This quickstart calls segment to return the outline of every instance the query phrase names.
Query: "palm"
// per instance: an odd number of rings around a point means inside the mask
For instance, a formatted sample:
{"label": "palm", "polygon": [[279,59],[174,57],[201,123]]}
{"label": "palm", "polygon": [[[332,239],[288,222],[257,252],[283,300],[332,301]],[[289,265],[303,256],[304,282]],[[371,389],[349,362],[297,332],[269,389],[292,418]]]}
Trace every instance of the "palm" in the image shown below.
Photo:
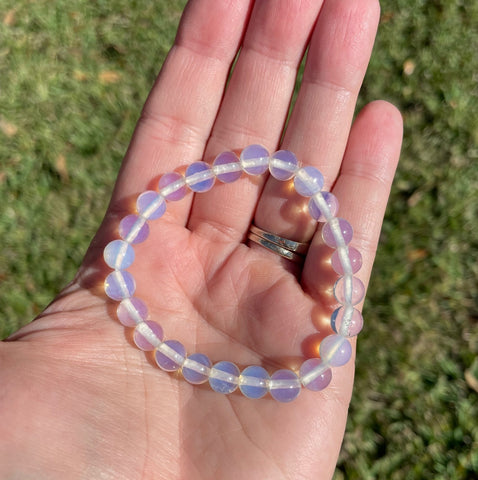
{"label": "palm", "polygon": [[[273,150],[280,139],[293,84],[291,65],[297,66],[320,5],[300,6],[294,21],[267,20],[265,7],[255,7],[243,45],[274,31],[275,46],[258,54],[251,48],[239,60],[222,103],[221,97],[228,64],[234,57],[247,11],[245,4],[233,11],[221,6],[212,17],[200,0],[185,14],[190,30],[183,30],[149,99],[117,183],[110,210],[73,285],[40,318],[16,336],[23,341],[6,346],[12,396],[22,385],[15,379],[30,378],[30,394],[10,418],[22,449],[33,447],[36,436],[28,436],[32,418],[49,418],[49,430],[40,434],[53,446],[61,447],[67,455],[35,457],[37,468],[84,473],[85,455],[94,450],[94,458],[89,460],[90,479],[107,470],[111,478],[248,478],[315,478],[319,467],[324,479],[331,476],[342,437],[353,380],[353,365],[335,370],[332,386],[320,394],[304,391],[293,405],[282,405],[269,398],[254,402],[239,395],[220,395],[207,388],[195,387],[152,366],[150,357],[135,349],[114,317],[114,309],[97,287],[106,273],[100,254],[131,197],[146,189],[154,177],[205,156],[206,161],[220,151],[260,141]],[[220,185],[208,193],[169,204],[165,218],[154,223],[148,241],[136,247],[137,259],[130,270],[138,282],[137,294],[147,302],[152,317],[162,324],[167,337],[180,339],[190,352],[201,351],[214,361],[231,360],[239,365],[292,366],[313,344],[314,337],[328,332],[321,322],[322,315],[330,315],[326,288],[334,281],[321,261],[323,251],[315,237],[302,273],[260,247],[250,248],[243,242],[252,218],[266,229],[301,240],[311,239],[311,225],[283,206],[295,203],[272,181],[242,179],[232,185]],[[290,148],[321,168],[341,203],[341,214],[356,226],[356,245],[364,255],[363,281],[368,281],[383,213],[400,145],[400,123],[394,110],[382,102],[365,110],[348,133],[356,96],[371,47],[378,12],[372,0],[355,9],[355,20],[340,28],[350,36],[361,30],[361,55],[354,74],[347,78],[345,60],[329,64],[338,71],[326,74],[326,61],[320,68],[311,60],[305,74],[310,80],[299,97],[284,140],[284,148]],[[332,38],[348,8],[329,0],[323,8],[312,39],[309,57],[329,42],[343,57],[350,57],[350,41]],[[176,74],[189,63],[199,76],[203,70],[215,72],[215,82],[194,85],[187,75]],[[271,104],[270,92],[257,76],[243,81],[252,68],[277,83],[279,93]],[[228,29],[230,38],[221,44],[206,27],[215,20],[219,35]],[[318,110],[313,112],[321,130],[307,123],[313,98]],[[329,88],[336,80],[325,75],[344,77],[344,87]],[[53,389],[57,393],[42,401],[35,395]],[[312,155],[318,150],[328,154],[328,163]],[[182,92],[190,93],[188,105],[181,104]],[[281,28],[288,30],[288,44],[281,40]],[[210,100],[205,108],[196,91]],[[375,141],[380,129],[385,142]],[[62,435],[67,424],[69,441]]]}

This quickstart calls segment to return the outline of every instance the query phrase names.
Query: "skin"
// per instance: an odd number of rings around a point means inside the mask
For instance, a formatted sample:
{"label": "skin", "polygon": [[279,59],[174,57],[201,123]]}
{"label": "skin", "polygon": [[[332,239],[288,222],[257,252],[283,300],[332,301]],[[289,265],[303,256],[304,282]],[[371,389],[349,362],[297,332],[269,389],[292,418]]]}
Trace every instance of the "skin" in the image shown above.
{"label": "skin", "polygon": [[[352,122],[356,99],[371,52],[379,17],[377,0],[274,1],[194,0],[187,6],[174,44],[147,101],[122,166],[108,211],[76,277],[38,318],[0,345],[0,477],[6,479],[290,479],[329,479],[333,474],[344,432],[353,383],[354,361],[334,370],[331,385],[321,393],[304,390],[292,404],[281,404],[269,397],[254,401],[237,394],[219,395],[206,386],[197,387],[154,367],[152,357],[132,346],[131,332],[116,321],[116,303],[106,298],[101,284],[109,271],[102,258],[103,247],[115,237],[118,221],[133,210],[134,198],[144,190],[154,188],[160,175],[201,159],[211,162],[218,153],[260,143],[270,150],[291,149],[303,164],[318,166],[340,203],[339,215],[355,226],[352,244],[363,254],[363,266],[357,276],[368,284],[388,195],[399,155],[403,124],[398,110],[383,100],[367,105]],[[327,322],[334,305],[329,291],[336,277],[329,265],[331,249],[324,247],[300,200],[284,185],[270,178],[245,176],[232,185],[218,185],[206,194],[186,196],[181,202],[169,203],[165,217],[151,224],[150,238],[136,247],[136,261],[130,269],[137,282],[137,295],[147,303],[152,318],[162,324],[166,337],[181,340],[189,352],[203,352],[214,361],[231,360],[241,368],[258,363],[270,370],[298,367],[304,356],[316,356],[319,340],[331,332]],[[257,245],[244,243],[252,220],[262,228],[300,241],[312,241],[303,270]],[[300,92],[284,134],[284,129],[298,67],[307,46],[309,51]],[[226,88],[230,67],[240,47],[241,52]]]}

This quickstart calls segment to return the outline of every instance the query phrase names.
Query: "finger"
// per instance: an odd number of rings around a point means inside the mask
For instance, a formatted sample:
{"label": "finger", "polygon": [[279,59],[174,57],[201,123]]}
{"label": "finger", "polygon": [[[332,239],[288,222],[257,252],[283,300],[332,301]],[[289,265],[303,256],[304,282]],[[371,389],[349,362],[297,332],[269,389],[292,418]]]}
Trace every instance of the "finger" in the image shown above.
{"label": "finger", "polygon": [[[293,151],[303,164],[316,166],[324,175],[327,189],[332,185],[339,170],[349,133],[357,98],[371,53],[379,18],[379,5],[377,0],[363,0],[351,2],[347,0],[327,0],[322,8],[312,37],[300,92],[289,123],[282,147]],[[305,199],[295,195],[287,185],[270,177],[266,185],[255,215],[255,224],[263,229],[294,240],[305,242],[311,239],[316,226],[304,208]]]}
{"label": "finger", "polygon": [[[189,2],[182,17],[175,42],[148,97],[118,178],[113,198],[113,204],[120,199],[134,195],[148,188],[155,188],[158,177],[201,158],[219,107],[230,67],[237,52],[249,14],[250,1],[218,2],[211,0],[198,0]],[[174,216],[177,221],[184,224],[189,213],[190,202],[169,203],[167,214]]]}
{"label": "finger", "polygon": [[[224,150],[241,149],[249,144],[258,143],[273,150],[279,142],[288,111],[298,68],[312,28],[321,5],[321,1],[292,2],[285,0],[255,2],[243,45],[208,145],[206,155],[209,160]],[[253,181],[244,179],[224,188],[217,187],[205,195],[198,196],[195,200],[189,224],[190,228],[199,232],[205,232],[211,240],[224,239],[241,240],[250,223],[264,179],[257,177]]]}
{"label": "finger", "polygon": [[[339,200],[340,207],[338,216],[350,222],[354,230],[351,246],[355,247],[362,254],[363,264],[361,269],[356,275],[367,286],[370,276],[389,194],[399,157],[402,138],[402,118],[400,112],[387,102],[379,101],[370,104],[361,111],[352,128],[341,171],[333,191]],[[307,258],[302,277],[304,288],[324,305],[335,304],[330,287],[337,275],[330,267],[331,249],[323,245],[319,228],[314,238]],[[329,271],[330,275],[324,274],[319,277],[316,272],[320,266],[325,266],[324,271]]]}

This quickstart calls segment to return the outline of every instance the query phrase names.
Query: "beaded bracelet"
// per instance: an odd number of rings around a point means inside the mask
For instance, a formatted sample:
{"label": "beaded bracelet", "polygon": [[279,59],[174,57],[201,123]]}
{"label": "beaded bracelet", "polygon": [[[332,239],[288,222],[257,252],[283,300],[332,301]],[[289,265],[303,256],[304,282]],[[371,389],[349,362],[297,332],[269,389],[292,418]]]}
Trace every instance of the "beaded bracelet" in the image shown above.
{"label": "beaded bracelet", "polygon": [[[137,213],[125,216],[119,224],[119,239],[111,241],[104,249],[104,258],[107,265],[114,270],[105,280],[105,292],[109,298],[120,302],[117,308],[117,318],[125,327],[134,327],[133,338],[138,348],[145,351],[154,351],[154,359],[161,369],[170,372],[181,371],[185,380],[192,384],[201,384],[208,381],[214,391],[225,394],[233,393],[237,388],[248,398],[260,398],[268,393],[279,402],[290,402],[298,396],[302,386],[310,390],[319,391],[327,387],[332,377],[331,367],[338,367],[346,364],[351,357],[352,348],[348,339],[358,334],[364,325],[361,312],[354,308],[364,297],[365,289],[363,283],[353,275],[360,269],[362,262],[361,254],[354,248],[349,246],[353,232],[350,223],[336,216],[338,209],[338,200],[331,192],[321,192],[324,182],[321,171],[311,166],[300,167],[297,159],[291,151],[280,150],[271,155],[261,145],[250,145],[243,150],[239,157],[233,152],[224,152],[217,156],[212,166],[200,160],[188,166],[184,175],[174,172],[165,174],[160,178],[157,191],[148,190],[140,194],[136,203]],[[206,355],[199,353],[186,354],[184,345],[176,340],[164,340],[162,326],[148,318],[148,310],[143,301],[133,295],[135,291],[135,280],[126,269],[133,263],[135,255],[133,245],[145,241],[149,233],[148,222],[159,218],[165,213],[167,201],[176,201],[182,199],[189,189],[196,194],[212,189],[216,179],[224,183],[230,183],[239,179],[243,172],[252,175],[263,175],[268,170],[274,178],[282,181],[293,180],[294,189],[299,195],[310,198],[308,207],[311,218],[323,223],[322,236],[324,243],[335,249],[330,260],[333,268],[339,276],[334,286],[334,296],[341,306],[332,313],[330,323],[334,332],[320,341],[319,358],[309,358],[303,362],[298,373],[288,369],[279,369],[270,375],[262,366],[251,365],[240,371],[235,364],[228,361],[221,361],[213,365]]]}

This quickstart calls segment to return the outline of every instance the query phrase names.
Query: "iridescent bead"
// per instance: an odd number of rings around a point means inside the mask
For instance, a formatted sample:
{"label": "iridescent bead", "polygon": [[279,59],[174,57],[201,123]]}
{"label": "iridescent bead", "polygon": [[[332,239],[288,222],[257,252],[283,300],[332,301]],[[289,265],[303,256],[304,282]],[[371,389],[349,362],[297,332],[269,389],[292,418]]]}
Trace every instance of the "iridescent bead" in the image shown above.
{"label": "iridescent bead", "polygon": [[333,334],[324,338],[320,344],[319,351],[320,356],[323,362],[333,367],[339,367],[344,365],[351,359],[352,349],[350,342],[344,336]]}
{"label": "iridescent bead", "polygon": [[134,330],[133,339],[138,348],[145,351],[151,351],[160,345],[163,338],[163,330],[160,325],[153,321],[145,321],[136,325]]}
{"label": "iridescent bead", "polygon": [[269,390],[272,397],[276,400],[284,403],[293,401],[299,395],[301,388],[301,383],[296,373],[290,370],[282,369],[272,373],[269,385]]}
{"label": "iridescent bead", "polygon": [[167,340],[158,346],[155,352],[155,361],[160,368],[166,371],[171,372],[179,370],[185,361],[186,351],[184,345],[180,342],[176,340]]}
{"label": "iridescent bead", "polygon": [[240,370],[235,364],[227,361],[222,361],[215,364],[211,369],[209,375],[209,384],[213,390],[219,393],[227,394],[231,393],[237,389],[239,380]]}
{"label": "iridescent bead", "polygon": [[127,298],[121,301],[117,308],[117,316],[121,324],[127,327],[133,327],[137,324],[141,322],[146,320],[148,316],[148,311],[147,307],[143,301],[136,297],[130,297],[132,298]]}
{"label": "iridescent bead", "polygon": [[319,192],[322,188],[324,184],[324,179],[322,174],[317,168],[310,166],[306,166],[299,169],[296,173],[294,180],[294,186],[297,193],[303,196],[309,197],[314,195]]}
{"label": "iridescent bead", "polygon": [[363,327],[363,317],[360,311],[350,306],[336,308],[331,317],[331,327],[336,333],[346,337],[352,337],[358,335]]}
{"label": "iridescent bead", "polygon": [[333,248],[336,248],[340,246],[347,245],[351,242],[353,235],[353,229],[349,222],[341,218],[333,218],[323,226],[322,233],[322,237],[326,245],[327,245]]}
{"label": "iridescent bead", "polygon": [[[362,265],[362,257],[359,251],[353,247],[348,247],[338,248],[331,256],[331,264],[334,271],[340,275],[344,275],[346,273],[351,274],[357,273],[360,269]],[[347,257],[348,259],[348,263],[350,266],[350,272],[345,272],[344,270],[343,263],[347,263]]]}
{"label": "iridescent bead", "polygon": [[118,270],[124,270],[128,268],[133,262],[135,257],[135,253],[133,248],[130,244],[123,240],[114,240],[105,247],[103,252],[103,256],[106,263],[110,268]]}
{"label": "iridescent bead", "polygon": [[242,168],[239,159],[235,153],[230,151],[227,151],[222,153],[217,156],[213,163],[213,170],[218,180],[224,183],[230,183],[235,181],[239,179],[242,174]]}
{"label": "iridescent bead", "polygon": [[257,366],[249,366],[244,369],[239,380],[239,387],[244,396],[254,399],[262,398],[269,390],[269,385],[270,377],[267,371],[263,367]]}
{"label": "iridescent bead", "polygon": [[167,201],[178,201],[182,199],[187,194],[187,189],[185,179],[182,175],[176,172],[173,172],[164,174],[159,180],[158,185],[159,192]]}
{"label": "iridescent bead", "polygon": [[298,167],[298,161],[295,155],[291,152],[287,150],[279,150],[272,155],[269,162],[269,169],[272,176],[277,179],[281,181],[285,181],[291,179],[297,171]]}
{"label": "iridescent bead", "polygon": [[211,362],[207,356],[203,354],[199,353],[195,353],[188,356],[184,362],[182,369],[182,373],[184,377],[189,383],[194,384],[201,384],[207,381],[209,374],[211,366]]}
{"label": "iridescent bead", "polygon": [[137,244],[142,242],[146,240],[149,234],[149,226],[147,223],[145,218],[141,216],[135,214],[131,214],[123,218],[120,223],[118,229],[120,237],[129,243],[133,244]]}
{"label": "iridescent bead", "polygon": [[159,218],[165,213],[166,209],[166,205],[165,198],[161,195],[154,191],[146,191],[139,195],[137,199],[136,207],[139,214],[146,219],[150,220],[154,220]]}
{"label": "iridescent bead", "polygon": [[329,384],[332,378],[332,372],[328,365],[323,363],[322,359],[316,358],[312,358],[305,361],[300,368],[299,376],[303,385],[308,389],[314,391],[319,391],[325,389]]}
{"label": "iridescent bead", "polygon": [[312,218],[313,218],[319,222],[325,222],[329,220],[336,215],[339,207],[339,203],[337,198],[332,193],[328,192],[320,192],[311,197],[308,206],[309,212]]}
{"label": "iridescent bead", "polygon": [[200,161],[193,163],[187,167],[185,174],[186,183],[192,191],[197,192],[205,192],[209,190],[213,187],[215,179],[214,173],[210,166],[207,163]]}
{"label": "iridescent bead", "polygon": [[269,164],[269,153],[263,146],[259,145],[250,145],[244,149],[241,153],[240,158],[240,162],[242,167],[245,172],[251,175],[260,175],[266,172],[268,168]]}
{"label": "iridescent bead", "polygon": [[122,300],[132,296],[136,288],[134,278],[129,272],[125,271],[115,270],[106,277],[104,284],[105,292],[108,297],[114,300]]}
{"label": "iridescent bead", "polygon": [[361,280],[355,277],[349,276],[348,275],[342,277],[337,280],[334,286],[334,295],[337,301],[343,305],[347,304],[354,305],[359,304],[364,297],[365,293],[365,288]]}

